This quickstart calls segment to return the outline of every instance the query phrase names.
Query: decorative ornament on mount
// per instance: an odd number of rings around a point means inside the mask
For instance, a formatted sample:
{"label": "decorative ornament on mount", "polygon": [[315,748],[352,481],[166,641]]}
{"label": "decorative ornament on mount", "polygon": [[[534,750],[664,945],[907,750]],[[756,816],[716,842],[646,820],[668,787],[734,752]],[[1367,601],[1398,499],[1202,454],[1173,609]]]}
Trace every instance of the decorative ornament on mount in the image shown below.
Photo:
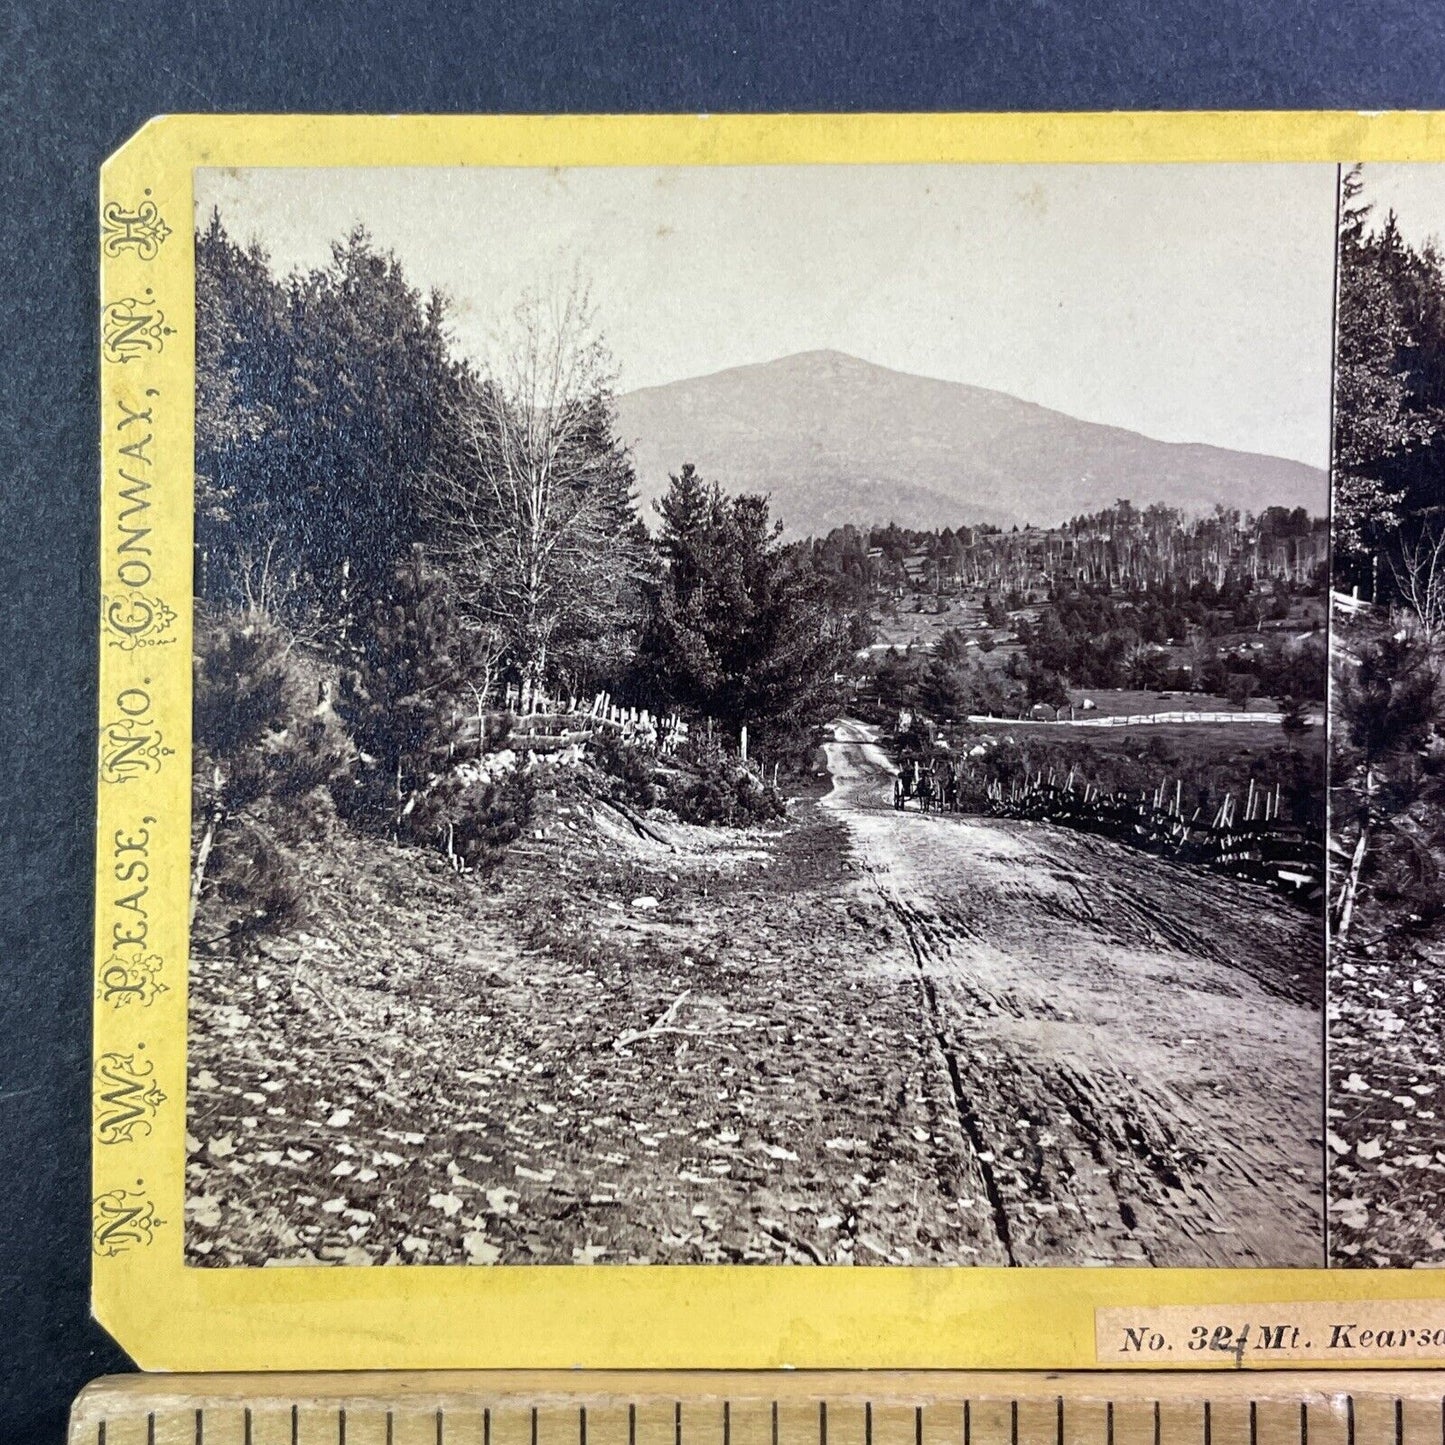
{"label": "decorative ornament on mount", "polygon": [[103,781],[122,785],[136,775],[159,771],[164,758],[173,755],[174,749],[165,745],[161,731],[145,719],[127,716],[106,724],[100,733],[100,776]]}
{"label": "decorative ornament on mount", "polygon": [[158,995],[167,991],[167,985],[159,979],[163,963],[160,956],[152,954],[139,954],[128,959],[115,952],[100,966],[97,991],[99,1001],[120,1008],[134,1001],[147,1008]]}
{"label": "decorative ornament on mount", "polygon": [[140,298],[126,297],[104,306],[102,321],[102,348],[105,359],[122,364],[134,359],[160,353],[164,349],[164,338],[175,333],[173,328],[165,324],[164,312],[155,305],[151,288],[146,288]]}
{"label": "decorative ornament on mount", "polygon": [[103,615],[106,626],[120,636],[108,640],[109,646],[132,652],[139,647],[166,645],[177,640],[172,636],[163,636],[177,619],[177,613],[164,600],[135,593],[117,598],[107,597],[103,599]]}
{"label": "decorative ornament on mount", "polygon": [[166,1222],[156,1215],[154,1206],[146,1197],[142,1189],[143,1181],[137,1180],[137,1190],[118,1188],[99,1195],[94,1199],[92,1239],[95,1253],[109,1259],[137,1247],[148,1245],[152,1242],[155,1230]]}
{"label": "decorative ornament on mount", "polygon": [[143,1046],[139,1044],[135,1053],[106,1052],[98,1058],[95,1071],[96,1136],[103,1146],[130,1141],[151,1134],[153,1119],[166,1096],[154,1082],[154,1065],[150,1060],[137,1057]]}
{"label": "decorative ornament on mount", "polygon": [[171,233],[171,229],[162,218],[148,188],[144,193],[147,198],[131,211],[112,201],[105,206],[102,214],[103,250],[106,256],[117,256],[131,247],[141,260],[149,261],[157,255],[161,245]]}

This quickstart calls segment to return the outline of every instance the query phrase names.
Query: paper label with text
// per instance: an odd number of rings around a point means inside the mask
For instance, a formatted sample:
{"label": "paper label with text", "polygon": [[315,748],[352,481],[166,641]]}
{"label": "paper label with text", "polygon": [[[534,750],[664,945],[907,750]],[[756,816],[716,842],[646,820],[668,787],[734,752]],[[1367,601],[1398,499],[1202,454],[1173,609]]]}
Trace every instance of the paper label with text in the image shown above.
{"label": "paper label with text", "polygon": [[1286,1361],[1346,1364],[1408,1361],[1422,1364],[1445,1362],[1445,1300],[1410,1300],[1183,1306],[1097,1309],[1096,1314],[1096,1355],[1099,1365],[1143,1364],[1155,1367],[1228,1363],[1244,1366]]}

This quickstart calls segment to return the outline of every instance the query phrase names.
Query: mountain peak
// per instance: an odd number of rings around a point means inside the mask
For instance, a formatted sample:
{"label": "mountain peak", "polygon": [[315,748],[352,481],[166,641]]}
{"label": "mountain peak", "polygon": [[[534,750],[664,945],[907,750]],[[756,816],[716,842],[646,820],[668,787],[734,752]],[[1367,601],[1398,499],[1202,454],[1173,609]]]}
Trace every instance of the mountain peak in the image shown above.
{"label": "mountain peak", "polygon": [[632,447],[641,496],[646,503],[666,489],[669,475],[688,461],[729,491],[767,493],[791,536],[819,534],[845,522],[930,527],[975,523],[1054,525],[1127,496],[1141,506],[1157,501],[1199,513],[1219,503],[1257,511],[1270,504],[1301,506],[1323,515],[1327,492],[1326,473],[1301,463],[1203,445],[1160,442],[1119,428],[1084,421],[998,391],[894,370],[836,349],[817,349],[626,393],[618,401],[620,438]]}
{"label": "mountain peak", "polygon": [[835,369],[879,370],[884,371],[891,369],[837,349],[817,349],[790,354],[760,365],[781,368],[801,369],[815,367]]}

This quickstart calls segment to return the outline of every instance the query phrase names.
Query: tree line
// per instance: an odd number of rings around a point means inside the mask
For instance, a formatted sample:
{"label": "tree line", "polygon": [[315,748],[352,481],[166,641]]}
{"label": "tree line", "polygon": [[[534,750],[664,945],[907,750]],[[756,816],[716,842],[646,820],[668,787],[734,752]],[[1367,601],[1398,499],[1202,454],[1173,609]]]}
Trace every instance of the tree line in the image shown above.
{"label": "tree line", "polygon": [[[1083,586],[1058,575],[1039,591],[985,592],[981,606],[983,629],[945,628],[929,649],[892,650],[878,659],[874,671],[875,694],[888,708],[918,709],[940,720],[974,714],[1014,716],[1037,704],[1057,709],[1068,702],[1070,688],[1200,692],[1229,698],[1242,710],[1257,696],[1271,696],[1290,719],[1297,718],[1325,697],[1327,668],[1324,630],[1306,617],[1288,627],[1298,599],[1316,597],[1321,588],[1312,581],[1295,587],[1282,578],[1258,586],[1246,570],[1231,566],[1218,586],[1208,578],[1190,583],[1174,578],[1125,587]],[[1016,646],[995,659],[1000,628]]]}
{"label": "tree line", "polygon": [[1296,588],[1323,589],[1328,563],[1327,521],[1300,507],[1269,506],[1256,515],[1220,505],[1208,516],[1194,517],[1161,503],[1140,508],[1121,498],[1112,507],[1081,515],[1055,528],[978,526],[932,529],[842,526],[810,543],[819,570],[845,580],[856,596],[894,588],[931,592],[976,588],[1000,593],[1076,589],[1134,592],[1167,585],[1229,587],[1245,577],[1255,584],[1274,579]]}

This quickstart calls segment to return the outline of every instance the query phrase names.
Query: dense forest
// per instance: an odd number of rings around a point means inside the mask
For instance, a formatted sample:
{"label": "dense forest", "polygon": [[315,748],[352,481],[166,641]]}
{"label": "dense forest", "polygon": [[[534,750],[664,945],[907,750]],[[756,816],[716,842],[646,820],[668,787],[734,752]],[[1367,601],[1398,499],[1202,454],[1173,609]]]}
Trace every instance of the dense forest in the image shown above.
{"label": "dense forest", "polygon": [[1121,498],[1114,507],[1074,518],[1059,528],[946,527],[934,530],[904,529],[894,524],[866,529],[850,526],[837,528],[810,545],[820,568],[866,584],[920,576],[935,588],[982,587],[1004,592],[1024,591],[1041,583],[1060,593],[1074,587],[1110,590],[1138,590],[1161,584],[1223,588],[1232,577],[1284,577],[1298,584],[1322,584],[1327,563],[1326,522],[1301,508],[1267,507],[1258,516],[1219,506],[1209,517],[1191,518],[1178,509],[1155,503],[1141,509]]}
{"label": "dense forest", "polygon": [[1440,619],[1431,614],[1434,561],[1445,533],[1439,478],[1445,457],[1441,420],[1445,394],[1445,261],[1433,241],[1417,247],[1405,242],[1393,212],[1380,219],[1364,195],[1364,173],[1358,167],[1344,177],[1340,237],[1333,502],[1335,587],[1370,601],[1402,605],[1435,625]]}

